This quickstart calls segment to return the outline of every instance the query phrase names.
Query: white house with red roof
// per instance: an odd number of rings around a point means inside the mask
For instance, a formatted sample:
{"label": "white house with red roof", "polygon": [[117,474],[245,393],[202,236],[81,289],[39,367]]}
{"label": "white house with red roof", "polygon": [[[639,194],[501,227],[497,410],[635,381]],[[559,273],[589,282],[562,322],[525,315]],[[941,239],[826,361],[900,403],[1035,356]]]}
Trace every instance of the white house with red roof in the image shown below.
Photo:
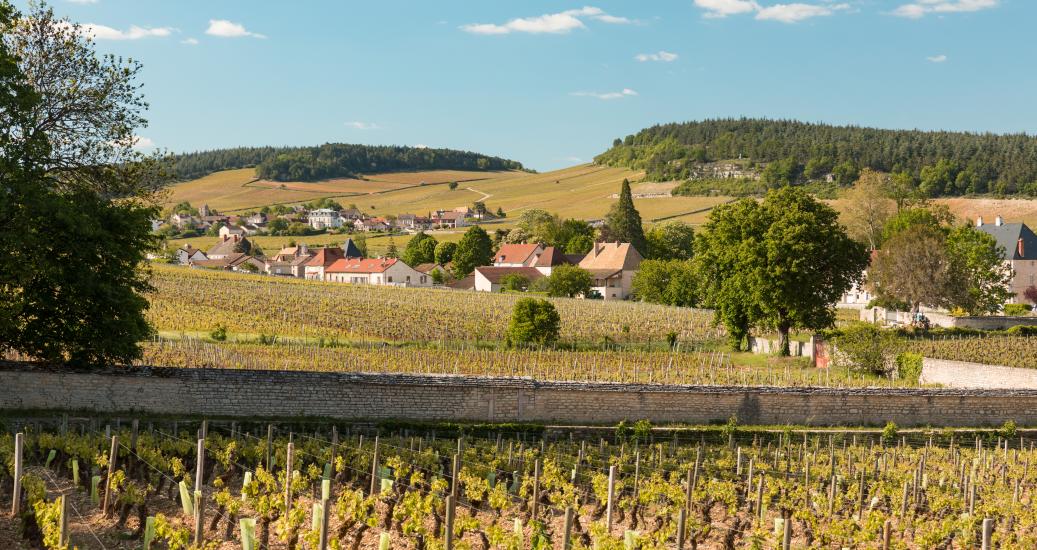
{"label": "white house with red roof", "polygon": [[643,258],[630,243],[616,243],[595,243],[590,252],[579,262],[579,267],[588,271],[592,278],[592,290],[596,291],[606,300],[625,300],[632,294],[632,281]]}
{"label": "white house with red roof", "polygon": [[417,271],[409,266],[401,260],[394,258],[374,258],[370,259],[354,258],[343,258],[336,261],[324,270],[325,281],[358,284],[365,284],[385,286],[428,287],[432,285],[431,275]]}
{"label": "white house with red roof", "polygon": [[493,263],[493,267],[532,267],[544,250],[539,244],[502,244],[494,258]]}

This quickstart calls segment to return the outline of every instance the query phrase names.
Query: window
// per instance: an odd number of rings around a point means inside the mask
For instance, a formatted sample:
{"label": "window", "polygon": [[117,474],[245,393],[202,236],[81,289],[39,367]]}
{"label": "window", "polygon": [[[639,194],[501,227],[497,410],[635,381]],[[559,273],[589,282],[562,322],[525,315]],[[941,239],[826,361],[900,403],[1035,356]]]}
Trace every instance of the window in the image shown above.
{"label": "window", "polygon": [[387,278],[387,282],[392,283],[393,281],[392,275]]}

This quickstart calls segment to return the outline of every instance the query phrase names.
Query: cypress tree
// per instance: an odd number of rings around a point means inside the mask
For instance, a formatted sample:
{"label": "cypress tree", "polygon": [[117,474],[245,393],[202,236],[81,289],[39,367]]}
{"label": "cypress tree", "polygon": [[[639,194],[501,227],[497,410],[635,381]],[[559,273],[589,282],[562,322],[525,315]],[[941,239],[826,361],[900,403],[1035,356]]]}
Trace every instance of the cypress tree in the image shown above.
{"label": "cypress tree", "polygon": [[613,239],[623,242],[629,242],[643,257],[646,253],[646,242],[640,215],[634,206],[629,180],[623,179],[618,202],[613,205],[606,217],[605,222]]}

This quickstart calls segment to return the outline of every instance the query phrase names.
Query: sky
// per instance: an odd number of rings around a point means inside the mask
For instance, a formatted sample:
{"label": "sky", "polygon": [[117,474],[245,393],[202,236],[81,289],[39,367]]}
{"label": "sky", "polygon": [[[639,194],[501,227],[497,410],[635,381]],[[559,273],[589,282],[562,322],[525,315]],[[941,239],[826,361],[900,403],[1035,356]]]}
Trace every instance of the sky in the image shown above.
{"label": "sky", "polygon": [[615,139],[659,123],[722,117],[765,117],[878,127],[1037,133],[1034,91],[1037,87],[1037,40],[1033,39],[1037,0],[673,0],[635,1],[317,0],[50,0],[55,12],[83,25],[95,37],[98,50],[139,60],[150,125],[138,131],[141,146],[179,152],[238,146],[307,145],[335,142],[457,148],[511,158],[541,172],[590,161]]}

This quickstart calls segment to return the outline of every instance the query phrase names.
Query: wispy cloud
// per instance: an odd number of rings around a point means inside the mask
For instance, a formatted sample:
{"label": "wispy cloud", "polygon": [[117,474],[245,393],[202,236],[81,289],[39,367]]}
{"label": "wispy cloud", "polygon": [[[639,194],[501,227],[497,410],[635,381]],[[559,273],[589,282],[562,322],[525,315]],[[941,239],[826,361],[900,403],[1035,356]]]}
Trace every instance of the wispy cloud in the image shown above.
{"label": "wispy cloud", "polygon": [[189,45],[199,45],[199,41],[195,38],[191,37],[185,39],[181,41],[181,43]]}
{"label": "wispy cloud", "polygon": [[795,23],[815,17],[829,16],[840,10],[845,10],[849,8],[849,4],[829,4],[819,5],[799,3],[791,3],[789,4],[777,4],[759,9],[754,17],[758,20],[772,20],[787,23]]}
{"label": "wispy cloud", "polygon": [[588,6],[582,8],[538,16],[512,19],[503,24],[485,23],[469,24],[459,27],[464,31],[475,34],[490,35],[503,35],[515,32],[534,34],[564,34],[576,29],[587,28],[583,20],[588,19],[610,24],[626,24],[634,22],[625,17],[611,15],[596,7]]}
{"label": "wispy cloud", "polygon": [[249,31],[241,24],[226,20],[216,19],[211,19],[205,34],[213,36],[230,38],[249,37],[262,39],[267,38],[265,35]]}
{"label": "wispy cloud", "polygon": [[155,144],[151,138],[140,136],[133,136],[133,143],[132,147],[135,149],[149,149],[154,148]]}
{"label": "wispy cloud", "polygon": [[947,61],[948,59],[947,55],[941,54],[940,55],[930,56],[925,59],[933,63],[942,63]]}
{"label": "wispy cloud", "polygon": [[754,13],[757,20],[764,20],[777,21],[785,23],[797,23],[814,17],[829,16],[839,11],[846,10],[850,7],[847,3],[834,3],[829,0],[825,0],[820,3],[803,3],[799,2],[774,4],[765,6],[754,0],[694,0],[695,5],[704,10],[703,17],[708,18],[724,18],[730,16]]}
{"label": "wispy cloud", "polygon": [[133,25],[129,29],[124,31],[103,25],[88,23],[81,26],[81,32],[98,40],[134,40],[155,37],[168,37],[173,33],[174,29],[167,27],[158,27],[150,28]]}
{"label": "wispy cloud", "polygon": [[728,16],[749,13],[757,11],[760,7],[755,1],[749,0],[693,0],[696,6],[705,10],[704,17],[711,18],[723,18]]}
{"label": "wispy cloud", "polygon": [[412,147],[419,149],[426,149],[429,147],[425,144],[424,144],[418,143],[420,144],[416,144]]}
{"label": "wispy cloud", "polygon": [[629,88],[625,88],[617,92],[595,92],[583,91],[570,93],[571,96],[588,97],[593,97],[602,100],[611,100],[634,96],[639,94],[635,91]]}
{"label": "wispy cloud", "polygon": [[1000,0],[918,0],[915,2],[901,5],[891,12],[894,16],[916,19],[921,18],[928,14],[939,14],[973,12],[998,7]]}
{"label": "wispy cloud", "polygon": [[360,130],[375,130],[380,128],[380,126],[374,123],[369,122],[357,121],[351,121],[344,124],[349,127]]}
{"label": "wispy cloud", "polygon": [[658,53],[641,54],[635,55],[635,59],[640,62],[656,61],[665,62],[671,62],[676,60],[679,56],[675,53],[660,50]]}

